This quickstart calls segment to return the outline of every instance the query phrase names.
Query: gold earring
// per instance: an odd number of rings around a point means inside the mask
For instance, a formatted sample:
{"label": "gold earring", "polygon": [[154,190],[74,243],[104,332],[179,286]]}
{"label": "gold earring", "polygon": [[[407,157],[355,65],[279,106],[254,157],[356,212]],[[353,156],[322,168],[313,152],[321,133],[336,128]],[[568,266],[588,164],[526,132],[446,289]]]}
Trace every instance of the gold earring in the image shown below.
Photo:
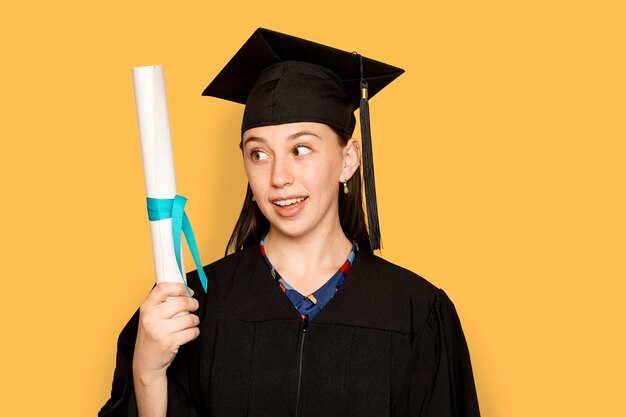
{"label": "gold earring", "polygon": [[343,184],[343,190],[344,194],[348,194],[349,192],[349,190],[347,186],[347,181],[344,181]]}

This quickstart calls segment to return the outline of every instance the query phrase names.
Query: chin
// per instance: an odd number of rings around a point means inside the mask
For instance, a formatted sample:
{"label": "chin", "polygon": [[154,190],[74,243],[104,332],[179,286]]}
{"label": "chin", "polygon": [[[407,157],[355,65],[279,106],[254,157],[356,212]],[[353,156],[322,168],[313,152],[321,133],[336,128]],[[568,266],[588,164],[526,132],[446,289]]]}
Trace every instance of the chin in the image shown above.
{"label": "chin", "polygon": [[286,236],[290,238],[299,238],[305,236],[313,231],[315,227],[300,221],[281,221],[277,222],[270,222],[270,228],[274,230],[280,234]]}
{"label": "chin", "polygon": [[299,238],[306,235],[311,229],[300,227],[291,227],[288,225],[272,225],[271,227],[277,232],[281,234],[290,238]]}

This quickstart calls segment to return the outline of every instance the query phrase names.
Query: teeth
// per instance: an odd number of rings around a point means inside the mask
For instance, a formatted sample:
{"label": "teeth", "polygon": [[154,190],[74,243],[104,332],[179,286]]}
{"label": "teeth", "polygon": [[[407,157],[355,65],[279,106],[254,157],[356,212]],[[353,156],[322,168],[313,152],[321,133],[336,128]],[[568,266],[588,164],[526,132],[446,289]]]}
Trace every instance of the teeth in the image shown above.
{"label": "teeth", "polygon": [[297,198],[284,200],[280,200],[274,201],[274,204],[281,206],[286,206],[299,202],[303,201],[305,198],[303,197],[301,198]]}

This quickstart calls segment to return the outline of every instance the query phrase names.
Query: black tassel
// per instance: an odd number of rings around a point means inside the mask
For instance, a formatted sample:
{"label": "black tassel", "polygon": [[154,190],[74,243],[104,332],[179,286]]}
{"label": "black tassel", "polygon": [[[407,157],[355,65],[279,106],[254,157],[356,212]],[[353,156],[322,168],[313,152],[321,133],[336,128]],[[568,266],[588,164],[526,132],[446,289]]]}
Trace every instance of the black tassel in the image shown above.
{"label": "black tassel", "polygon": [[381,249],[382,245],[381,239],[377,205],[373,159],[370,121],[368,97],[368,84],[363,75],[363,70],[362,57],[358,54],[360,60],[361,80],[360,84],[361,88],[360,112],[360,118],[361,132],[363,151],[363,172],[366,197],[366,205],[368,220],[370,242],[372,250]]}

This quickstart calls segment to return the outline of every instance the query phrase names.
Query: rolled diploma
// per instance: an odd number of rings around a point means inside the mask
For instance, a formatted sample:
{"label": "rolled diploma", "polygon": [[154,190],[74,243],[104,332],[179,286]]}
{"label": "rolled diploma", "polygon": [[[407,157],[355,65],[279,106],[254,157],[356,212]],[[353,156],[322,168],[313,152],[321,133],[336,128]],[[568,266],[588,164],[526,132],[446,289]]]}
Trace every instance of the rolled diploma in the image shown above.
{"label": "rolled diploma", "polygon": [[[133,67],[133,77],[145,183],[147,198],[172,199],[177,193],[171,137],[163,71],[161,65]],[[172,228],[172,218],[155,221],[150,221],[150,226],[154,265],[157,283],[164,281],[175,282],[186,282],[186,277],[182,276],[178,268],[174,252]],[[185,272],[183,252],[183,245],[181,245],[181,267]]]}

